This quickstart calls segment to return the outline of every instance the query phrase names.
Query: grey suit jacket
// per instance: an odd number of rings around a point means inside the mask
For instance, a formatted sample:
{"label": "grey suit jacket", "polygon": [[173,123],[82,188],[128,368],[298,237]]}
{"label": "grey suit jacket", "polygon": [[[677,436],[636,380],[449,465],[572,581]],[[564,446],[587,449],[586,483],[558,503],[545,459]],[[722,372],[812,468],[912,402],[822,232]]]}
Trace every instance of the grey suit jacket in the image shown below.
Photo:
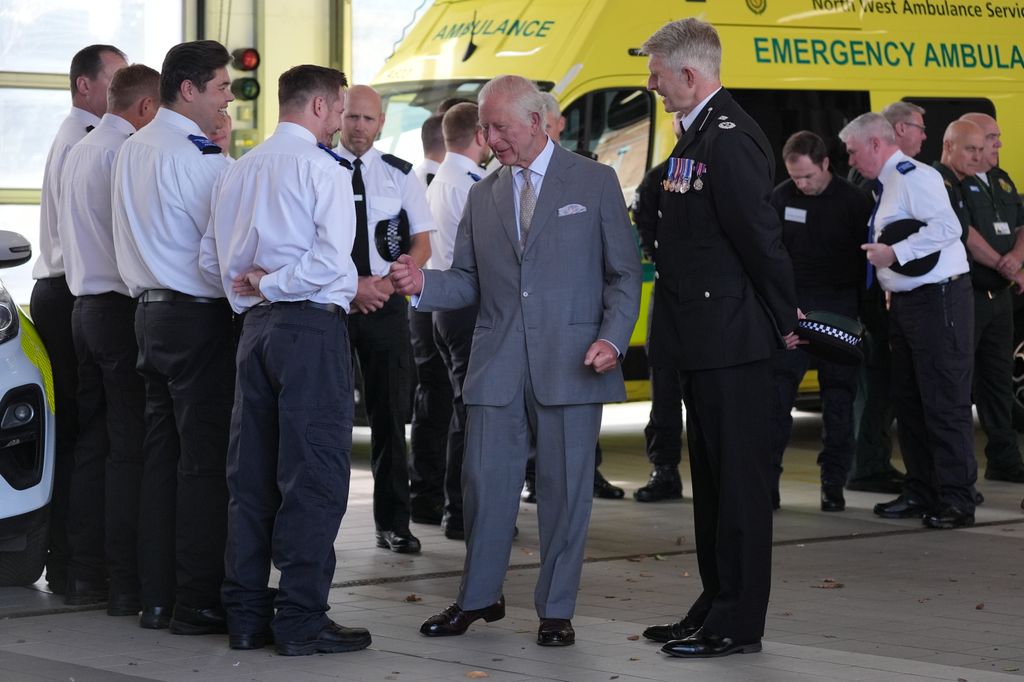
{"label": "grey suit jacket", "polygon": [[639,310],[641,271],[638,250],[614,170],[556,146],[540,190],[526,247],[520,250],[517,234],[511,169],[505,166],[472,187],[457,234],[452,269],[445,271],[424,270],[424,285],[417,309],[424,311],[451,310],[478,303],[479,309],[464,389],[465,404],[506,406],[520,387],[527,369],[538,401],[546,405],[601,403],[626,399],[621,368],[600,375],[583,364],[587,349],[596,339],[606,339],[625,354]]}

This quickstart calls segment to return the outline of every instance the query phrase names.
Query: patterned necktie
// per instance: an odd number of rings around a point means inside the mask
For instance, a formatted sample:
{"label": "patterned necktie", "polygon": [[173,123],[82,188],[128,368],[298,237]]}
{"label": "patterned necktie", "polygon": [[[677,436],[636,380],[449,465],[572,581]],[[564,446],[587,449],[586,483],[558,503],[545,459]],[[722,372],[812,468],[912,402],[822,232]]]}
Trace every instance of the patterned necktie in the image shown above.
{"label": "patterned necktie", "polygon": [[[883,189],[882,183],[876,179],[874,185],[875,203],[868,225],[868,243],[875,243],[876,239],[875,228],[875,219],[878,210]],[[870,289],[875,280],[874,273],[875,268],[869,260],[867,263],[866,282],[866,289]]]}
{"label": "patterned necktie", "polygon": [[357,158],[353,163],[352,185],[355,198],[355,203],[357,223],[352,253],[352,258],[359,276],[367,276],[371,275],[369,259],[368,226],[366,196],[366,192],[361,170],[362,164],[361,160]]}
{"label": "patterned necktie", "polygon": [[520,192],[520,238],[521,246],[525,248],[536,204],[536,195],[531,180],[531,171],[528,169],[524,169],[520,172],[523,182]]}

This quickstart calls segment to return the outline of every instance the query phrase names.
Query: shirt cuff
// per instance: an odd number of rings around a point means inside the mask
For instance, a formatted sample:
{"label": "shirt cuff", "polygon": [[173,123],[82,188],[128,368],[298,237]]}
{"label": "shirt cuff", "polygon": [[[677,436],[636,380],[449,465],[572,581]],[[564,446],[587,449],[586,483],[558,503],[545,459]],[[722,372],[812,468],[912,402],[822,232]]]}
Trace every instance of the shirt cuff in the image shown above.
{"label": "shirt cuff", "polygon": [[608,344],[616,351],[617,357],[622,358],[623,356],[621,352],[618,347],[614,343],[607,339],[601,338],[599,340],[603,341]]}

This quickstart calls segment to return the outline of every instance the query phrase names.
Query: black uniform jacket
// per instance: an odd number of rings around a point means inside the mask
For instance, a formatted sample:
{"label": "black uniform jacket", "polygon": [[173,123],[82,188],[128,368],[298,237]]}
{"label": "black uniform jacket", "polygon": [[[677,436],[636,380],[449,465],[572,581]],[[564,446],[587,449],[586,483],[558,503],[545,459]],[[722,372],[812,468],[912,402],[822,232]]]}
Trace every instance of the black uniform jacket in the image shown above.
{"label": "black uniform jacket", "polygon": [[795,328],[797,308],[792,265],[781,240],[781,220],[769,202],[773,187],[774,156],[764,133],[723,88],[708,103],[674,149],[671,157],[692,160],[689,189],[684,193],[662,188],[659,206],[662,214],[657,229],[655,307],[650,338],[650,361],[653,366],[673,366],[683,371],[728,367],[768,358],[775,349],[782,347],[782,336]]}

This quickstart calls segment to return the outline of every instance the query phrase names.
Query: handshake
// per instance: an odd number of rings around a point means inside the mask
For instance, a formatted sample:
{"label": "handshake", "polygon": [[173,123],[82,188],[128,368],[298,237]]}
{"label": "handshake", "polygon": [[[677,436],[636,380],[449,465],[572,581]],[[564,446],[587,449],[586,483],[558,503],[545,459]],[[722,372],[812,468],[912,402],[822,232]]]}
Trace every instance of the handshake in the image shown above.
{"label": "handshake", "polygon": [[403,254],[392,264],[390,274],[384,277],[370,276],[359,276],[356,293],[351,302],[352,310],[357,313],[367,314],[382,308],[395,292],[405,295],[411,295],[420,293],[423,285],[423,277],[422,272],[413,259],[408,254]]}
{"label": "handshake", "polygon": [[407,254],[402,254],[391,266],[389,276],[395,291],[404,295],[413,295],[421,293],[423,286],[423,272],[416,264],[412,257]]}

